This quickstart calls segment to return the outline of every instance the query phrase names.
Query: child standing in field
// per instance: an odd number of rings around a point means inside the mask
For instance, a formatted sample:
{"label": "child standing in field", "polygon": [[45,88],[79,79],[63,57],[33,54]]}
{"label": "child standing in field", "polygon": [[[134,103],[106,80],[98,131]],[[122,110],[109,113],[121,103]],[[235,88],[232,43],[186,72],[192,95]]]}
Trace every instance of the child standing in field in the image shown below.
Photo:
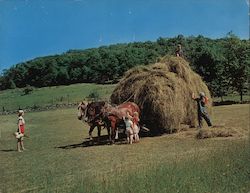
{"label": "child standing in field", "polygon": [[140,121],[138,112],[134,112],[133,121],[133,129],[135,142],[139,142],[139,121]]}
{"label": "child standing in field", "polygon": [[19,152],[23,152],[21,151],[25,150],[24,145],[23,138],[24,140],[25,123],[25,121],[23,117],[24,116],[24,112],[23,110],[19,110],[18,113],[18,129],[16,133],[15,134],[15,135],[17,139],[17,151]]}
{"label": "child standing in field", "polygon": [[133,133],[134,135],[133,129],[133,125],[132,118],[129,114],[128,112],[125,117],[123,119],[125,123],[126,128],[127,142],[130,144],[134,143],[133,142]]}

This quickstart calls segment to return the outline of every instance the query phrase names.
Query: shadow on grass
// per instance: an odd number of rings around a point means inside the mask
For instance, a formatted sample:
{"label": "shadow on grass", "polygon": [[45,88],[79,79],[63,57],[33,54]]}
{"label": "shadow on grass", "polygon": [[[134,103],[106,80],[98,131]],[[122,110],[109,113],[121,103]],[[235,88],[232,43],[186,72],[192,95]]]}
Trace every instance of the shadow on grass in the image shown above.
{"label": "shadow on grass", "polygon": [[8,149],[4,150],[0,150],[0,151],[5,152],[11,152],[16,151],[18,150],[11,149]]}
{"label": "shadow on grass", "polygon": [[[81,143],[65,145],[66,146],[59,146],[54,148],[67,149],[71,149],[85,147],[99,146],[104,145],[112,145],[110,141],[109,142],[109,138],[108,135],[103,135],[105,136],[100,136],[99,140],[98,142],[98,137],[93,137],[93,140],[88,139],[90,138],[85,138],[85,140]],[[126,143],[126,142],[125,138],[118,138],[120,139],[116,140],[114,144],[117,145],[127,144]]]}
{"label": "shadow on grass", "polygon": [[241,101],[230,100],[226,100],[224,101],[215,101],[213,102],[213,106],[229,105],[238,104],[249,104],[250,102],[249,100],[246,100],[241,102]]}
{"label": "shadow on grass", "polygon": [[[115,140],[116,141],[112,144],[109,140],[109,136],[107,135],[100,136],[100,137],[98,142],[98,137],[93,137],[93,140],[88,139],[90,138],[85,138],[83,142],[81,143],[74,144],[70,144],[62,146],[58,146],[54,148],[67,149],[82,148],[95,146],[108,145],[122,145],[127,144],[126,134],[124,133],[119,133],[119,139]],[[141,137],[139,138],[150,137],[160,136],[163,134],[157,134],[159,135],[153,134],[148,133],[150,132],[140,132],[139,136]]]}

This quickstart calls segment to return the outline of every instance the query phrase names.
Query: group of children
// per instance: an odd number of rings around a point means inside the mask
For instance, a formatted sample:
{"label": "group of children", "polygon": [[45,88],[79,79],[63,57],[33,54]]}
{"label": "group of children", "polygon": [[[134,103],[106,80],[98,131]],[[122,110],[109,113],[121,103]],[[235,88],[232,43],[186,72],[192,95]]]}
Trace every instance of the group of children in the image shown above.
{"label": "group of children", "polygon": [[138,112],[134,112],[133,116],[130,115],[129,112],[127,112],[125,117],[123,117],[123,119],[125,123],[126,128],[127,142],[130,144],[134,143],[133,142],[133,141],[135,142],[139,142],[139,116]]}

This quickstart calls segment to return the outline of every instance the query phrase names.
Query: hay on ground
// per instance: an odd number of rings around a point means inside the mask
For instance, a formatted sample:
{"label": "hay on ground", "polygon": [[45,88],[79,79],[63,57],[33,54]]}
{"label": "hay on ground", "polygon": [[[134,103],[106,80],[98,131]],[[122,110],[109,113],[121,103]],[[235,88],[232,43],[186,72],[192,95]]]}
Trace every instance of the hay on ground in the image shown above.
{"label": "hay on ground", "polygon": [[179,129],[181,124],[185,124],[193,127],[197,122],[197,103],[191,98],[193,91],[197,96],[202,90],[208,96],[209,100],[208,108],[210,113],[212,102],[210,93],[206,85],[202,80],[200,76],[191,69],[187,61],[180,57],[176,57],[166,56],[156,63],[148,66],[139,66],[132,69],[127,72],[124,77],[119,83],[111,95],[111,102],[115,104],[120,104],[126,101],[136,102],[141,110],[141,121],[149,128],[151,132],[156,134],[166,132],[171,132]]}
{"label": "hay on ground", "polygon": [[244,130],[240,128],[228,127],[223,126],[217,127],[219,126],[215,126],[208,128],[200,129],[196,135],[196,138],[201,139],[211,138],[220,137],[242,137],[246,136],[246,134]]}

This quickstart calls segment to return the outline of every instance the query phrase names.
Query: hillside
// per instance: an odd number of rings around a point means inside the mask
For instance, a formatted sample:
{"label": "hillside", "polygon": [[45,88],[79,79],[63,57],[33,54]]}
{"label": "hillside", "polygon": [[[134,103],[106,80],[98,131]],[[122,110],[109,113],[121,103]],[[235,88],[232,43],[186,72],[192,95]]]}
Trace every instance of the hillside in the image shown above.
{"label": "hillside", "polygon": [[125,72],[133,67],[140,65],[147,65],[155,62],[161,57],[167,55],[175,55],[176,47],[178,44],[182,44],[185,59],[189,62],[192,68],[202,77],[209,87],[212,92],[213,96],[225,96],[230,92],[235,91],[242,95],[247,87],[247,78],[250,74],[249,69],[250,64],[249,61],[250,45],[248,40],[241,40],[230,32],[225,38],[219,39],[210,39],[202,36],[192,37],[185,37],[181,35],[173,38],[159,38],[154,42],[149,41],[145,42],[137,42],[125,44],[119,44],[84,50],[69,50],[68,52],[58,55],[42,57],[27,61],[17,64],[6,70],[0,77],[0,90],[12,88],[20,88],[28,86],[41,87],[61,85],[66,85],[78,83],[115,83],[123,76]]}
{"label": "hillside", "polygon": [[[116,84],[106,85],[90,83],[80,83],[77,84],[57,86],[38,88],[31,87],[32,91],[31,90],[29,94],[25,94],[25,88],[7,89],[9,90],[0,91],[0,114],[5,114],[11,112],[15,112],[19,108],[23,108],[27,111],[28,110],[45,110],[51,108],[57,108],[61,106],[75,106],[82,100],[90,100],[94,99],[105,100],[109,100],[112,93],[116,86]],[[225,104],[234,102],[239,103],[240,96],[236,95],[229,95],[223,98],[226,100],[224,102]],[[221,99],[217,97],[213,97],[213,101],[219,104]],[[245,95],[243,98],[244,101],[249,101],[249,95]]]}
{"label": "hillside", "polygon": [[100,99],[108,100],[110,95],[112,92],[115,85],[103,85],[83,83],[84,84],[76,84],[65,86],[58,86],[38,88],[31,88],[33,89],[29,94],[25,94],[23,89],[11,89],[3,91],[0,91],[0,112],[7,111],[16,111],[18,108],[38,110],[40,108],[45,109],[43,108],[61,105],[68,105],[73,104],[73,105],[77,104],[82,100],[86,100],[90,97]]}

